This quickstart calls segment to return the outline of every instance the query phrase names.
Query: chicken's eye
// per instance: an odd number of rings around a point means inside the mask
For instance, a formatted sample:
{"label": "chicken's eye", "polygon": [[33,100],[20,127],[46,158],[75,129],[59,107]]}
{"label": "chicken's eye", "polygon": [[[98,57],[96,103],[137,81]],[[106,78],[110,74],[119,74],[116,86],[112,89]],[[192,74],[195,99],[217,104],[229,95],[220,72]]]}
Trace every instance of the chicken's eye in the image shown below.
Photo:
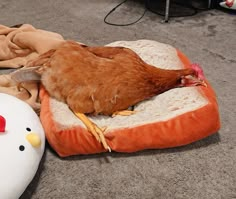
{"label": "chicken's eye", "polygon": [[25,149],[26,148],[22,145],[20,145],[19,148],[20,151],[24,151]]}
{"label": "chicken's eye", "polygon": [[26,130],[30,132],[31,130],[31,128],[27,127]]}
{"label": "chicken's eye", "polygon": [[181,84],[182,82],[182,76],[181,78],[177,80],[177,84]]}

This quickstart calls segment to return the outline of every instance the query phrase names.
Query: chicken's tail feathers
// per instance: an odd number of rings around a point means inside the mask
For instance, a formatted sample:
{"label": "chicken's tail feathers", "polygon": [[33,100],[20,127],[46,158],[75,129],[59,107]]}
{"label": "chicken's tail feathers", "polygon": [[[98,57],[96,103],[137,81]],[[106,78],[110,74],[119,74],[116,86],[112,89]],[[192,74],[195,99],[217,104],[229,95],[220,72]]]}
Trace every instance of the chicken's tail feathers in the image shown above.
{"label": "chicken's tail feathers", "polygon": [[41,80],[41,76],[39,72],[38,72],[42,66],[36,66],[32,67],[25,67],[17,70],[11,73],[10,72],[11,79],[15,81],[17,83],[27,82],[32,81],[39,81]]}

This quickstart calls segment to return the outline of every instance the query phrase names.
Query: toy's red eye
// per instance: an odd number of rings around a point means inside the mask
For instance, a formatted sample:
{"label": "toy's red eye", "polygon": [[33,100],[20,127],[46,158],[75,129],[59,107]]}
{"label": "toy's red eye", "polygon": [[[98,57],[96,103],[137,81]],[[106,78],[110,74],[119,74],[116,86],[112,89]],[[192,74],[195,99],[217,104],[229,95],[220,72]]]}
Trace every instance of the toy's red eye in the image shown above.
{"label": "toy's red eye", "polygon": [[0,133],[6,132],[5,131],[6,121],[4,117],[0,115]]}

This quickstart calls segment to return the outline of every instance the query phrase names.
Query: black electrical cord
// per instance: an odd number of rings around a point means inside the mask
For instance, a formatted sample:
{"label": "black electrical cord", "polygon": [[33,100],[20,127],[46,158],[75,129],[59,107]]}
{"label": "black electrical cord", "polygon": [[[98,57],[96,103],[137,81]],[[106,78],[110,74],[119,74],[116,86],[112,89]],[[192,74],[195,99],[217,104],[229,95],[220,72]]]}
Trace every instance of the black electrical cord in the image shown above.
{"label": "black electrical cord", "polygon": [[[115,26],[127,26],[132,25],[136,23],[142,19],[147,11],[149,10],[150,11],[161,16],[165,16],[165,14],[157,11],[153,9],[152,8],[150,1],[151,0],[145,0],[145,9],[142,15],[135,21],[130,23],[124,24],[118,24],[106,21],[110,14],[111,14],[119,7],[123,4],[129,0],[124,0],[113,8],[108,13],[104,18],[104,22],[107,24]],[[178,15],[170,14],[169,17],[179,17],[192,16],[198,13],[198,11],[209,10],[209,8],[203,9],[205,8],[197,8],[191,5],[189,5],[174,1],[172,1],[171,4],[174,4],[178,6],[192,10],[192,13],[186,14],[182,14]]]}
{"label": "black electrical cord", "polygon": [[104,18],[104,22],[107,24],[115,26],[127,26],[132,25],[136,23],[141,20],[144,16],[147,10],[147,9],[146,7],[142,15],[135,21],[130,23],[124,24],[120,24],[112,23],[107,21],[108,16],[112,13],[119,7],[127,1],[129,0],[125,0],[123,1],[116,6],[110,11],[108,13]]}

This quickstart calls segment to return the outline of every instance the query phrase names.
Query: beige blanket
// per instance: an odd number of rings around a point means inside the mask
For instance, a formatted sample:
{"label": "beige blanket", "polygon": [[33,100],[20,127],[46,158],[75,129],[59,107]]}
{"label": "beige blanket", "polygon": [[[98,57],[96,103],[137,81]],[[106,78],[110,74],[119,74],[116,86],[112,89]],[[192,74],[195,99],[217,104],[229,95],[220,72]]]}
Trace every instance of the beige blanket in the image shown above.
{"label": "beige blanket", "polygon": [[[60,45],[64,40],[60,34],[35,28],[31,25],[27,24],[23,24],[18,27],[8,27],[0,24],[0,73],[2,68],[18,68],[26,66],[27,62],[35,58],[41,54]],[[38,102],[38,87],[37,83],[33,82],[24,83],[20,89],[17,86],[16,82],[13,81],[10,74],[4,74],[0,76],[0,92],[6,93],[17,97],[27,102],[37,111],[39,110],[40,106]]]}

